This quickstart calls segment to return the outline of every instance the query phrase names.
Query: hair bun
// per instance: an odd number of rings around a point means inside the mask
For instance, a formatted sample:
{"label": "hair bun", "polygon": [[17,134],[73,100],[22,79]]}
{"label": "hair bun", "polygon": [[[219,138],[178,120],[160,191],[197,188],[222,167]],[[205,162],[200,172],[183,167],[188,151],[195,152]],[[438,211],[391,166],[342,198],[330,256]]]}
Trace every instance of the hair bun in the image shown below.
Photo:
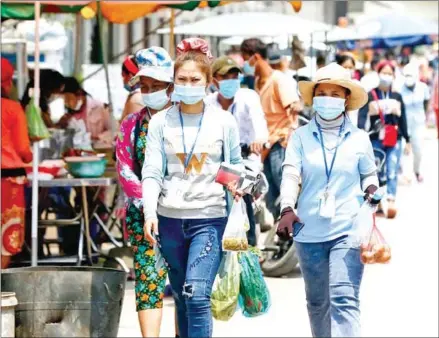
{"label": "hair bun", "polygon": [[183,53],[191,51],[195,51],[204,54],[212,61],[213,57],[209,49],[209,46],[206,40],[199,38],[187,38],[179,43],[177,47],[177,56],[181,55]]}

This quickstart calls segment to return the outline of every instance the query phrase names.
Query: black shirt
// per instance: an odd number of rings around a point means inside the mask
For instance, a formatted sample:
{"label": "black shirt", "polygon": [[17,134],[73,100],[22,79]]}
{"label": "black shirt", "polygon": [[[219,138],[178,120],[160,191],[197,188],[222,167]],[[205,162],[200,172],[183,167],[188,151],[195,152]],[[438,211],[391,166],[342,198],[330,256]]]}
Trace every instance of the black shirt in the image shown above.
{"label": "black shirt", "polygon": [[[398,140],[400,140],[403,136],[407,143],[411,141],[408,133],[406,113],[404,103],[401,95],[398,93],[390,90],[390,94],[384,93],[378,89],[373,89],[375,90],[379,100],[386,99],[393,99],[399,102],[401,106],[401,115],[399,116],[391,114],[387,114],[384,116],[386,124],[394,125],[398,125]],[[368,95],[368,100],[367,104],[360,109],[358,117],[358,127],[361,129],[365,129],[367,118],[369,114],[369,107],[370,103],[375,101],[374,97],[370,91]],[[379,115],[375,116],[370,116],[370,124],[373,125],[380,119]],[[378,133],[374,133],[370,135],[370,140],[378,140],[379,138]]]}

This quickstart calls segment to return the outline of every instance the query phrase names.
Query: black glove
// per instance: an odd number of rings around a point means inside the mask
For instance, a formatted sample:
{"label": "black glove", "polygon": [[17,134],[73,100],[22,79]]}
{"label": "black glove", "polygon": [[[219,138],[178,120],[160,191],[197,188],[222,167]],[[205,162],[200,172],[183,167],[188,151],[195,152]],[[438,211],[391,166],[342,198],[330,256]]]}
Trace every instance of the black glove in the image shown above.
{"label": "black glove", "polygon": [[296,222],[300,222],[300,220],[293,210],[292,208],[288,207],[281,211],[281,218],[278,225],[277,231],[276,233],[279,238],[283,240],[290,240],[293,236],[293,224]]}
{"label": "black glove", "polygon": [[364,192],[365,193],[364,198],[365,202],[367,199],[370,203],[371,202],[371,198],[375,193],[378,189],[379,188],[374,185],[369,185]]}

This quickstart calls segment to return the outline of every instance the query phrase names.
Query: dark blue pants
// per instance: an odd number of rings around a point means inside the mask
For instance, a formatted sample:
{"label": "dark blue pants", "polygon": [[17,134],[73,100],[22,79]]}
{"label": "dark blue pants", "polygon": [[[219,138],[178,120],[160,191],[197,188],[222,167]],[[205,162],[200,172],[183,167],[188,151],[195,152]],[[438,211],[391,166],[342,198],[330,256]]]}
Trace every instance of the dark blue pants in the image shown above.
{"label": "dark blue pants", "polygon": [[162,254],[168,265],[170,282],[172,287],[177,311],[179,332],[181,337],[202,338],[212,337],[213,326],[210,300],[213,284],[220,265],[222,254],[222,238],[228,218],[204,219],[193,219],[187,220],[175,219],[159,216],[159,246]]}
{"label": "dark blue pants", "polygon": [[266,202],[268,210],[272,213],[274,218],[277,219],[280,215],[280,205],[276,205],[276,201],[280,195],[280,189],[282,177],[282,165],[284,161],[285,157],[285,148],[282,147],[280,143],[276,143],[271,149],[269,154],[264,162],[264,173],[269,184],[269,189],[266,196]]}

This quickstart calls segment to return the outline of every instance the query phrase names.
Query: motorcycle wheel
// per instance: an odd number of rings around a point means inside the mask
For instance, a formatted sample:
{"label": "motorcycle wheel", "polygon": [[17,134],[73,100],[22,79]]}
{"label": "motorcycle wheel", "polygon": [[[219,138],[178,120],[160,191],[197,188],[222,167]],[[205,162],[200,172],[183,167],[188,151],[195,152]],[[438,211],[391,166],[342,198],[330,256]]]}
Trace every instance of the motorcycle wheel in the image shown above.
{"label": "motorcycle wheel", "polygon": [[[261,268],[265,276],[270,277],[281,277],[289,274],[293,272],[296,268],[298,264],[298,260],[294,243],[292,243],[286,251],[285,250],[279,258],[276,253],[269,251],[263,251],[264,260],[261,266]],[[277,237],[276,232],[277,226],[273,226],[269,232],[264,242],[264,247],[269,247],[278,246],[277,241],[276,243]],[[286,242],[284,245],[288,245]]]}

